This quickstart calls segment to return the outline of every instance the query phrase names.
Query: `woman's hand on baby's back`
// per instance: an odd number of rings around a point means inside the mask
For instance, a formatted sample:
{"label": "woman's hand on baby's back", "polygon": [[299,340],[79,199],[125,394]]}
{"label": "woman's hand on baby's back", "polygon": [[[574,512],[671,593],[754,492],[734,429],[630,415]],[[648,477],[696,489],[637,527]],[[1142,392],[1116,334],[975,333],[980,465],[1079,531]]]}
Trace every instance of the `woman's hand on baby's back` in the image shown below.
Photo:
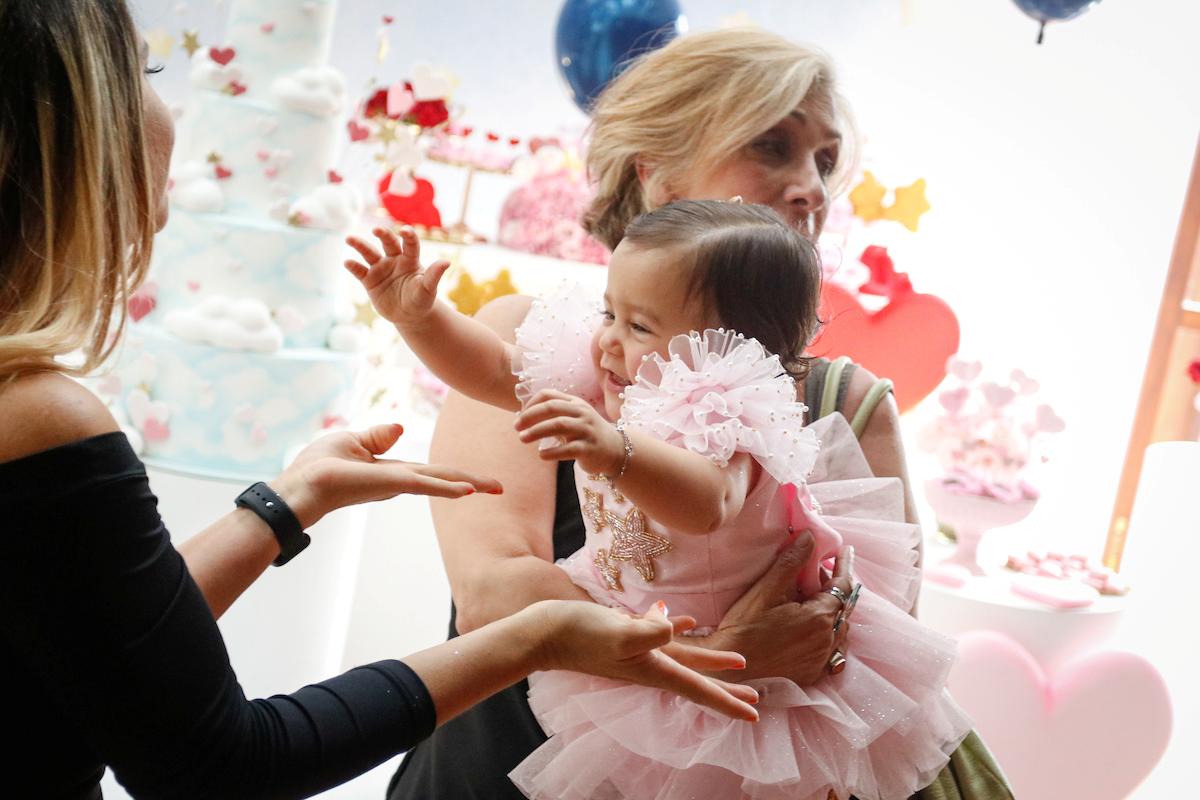
{"label": "woman's hand on baby's back", "polygon": [[[813,546],[812,535],[805,532],[780,553],[770,568],[729,610],[714,633],[698,640],[707,646],[742,653],[746,658],[746,670],[722,676],[732,681],[771,677],[786,677],[801,686],[811,685],[823,677],[833,649],[845,650],[848,625],[835,634],[833,627],[842,605],[836,596],[822,591],[811,597],[797,599],[796,582],[801,570],[810,562]],[[844,549],[837,559],[834,572],[822,588],[834,585],[849,595],[852,553]]]}
{"label": "woman's hand on baby's back", "polygon": [[432,312],[436,299],[438,284],[451,263],[442,259],[423,271],[420,265],[420,242],[412,228],[404,227],[398,236],[390,230],[378,228],[372,230],[382,247],[382,254],[373,244],[354,236],[348,237],[346,241],[362,258],[362,263],[352,259],[345,261],[345,267],[364,286],[373,305],[381,316],[401,328],[418,325]]}

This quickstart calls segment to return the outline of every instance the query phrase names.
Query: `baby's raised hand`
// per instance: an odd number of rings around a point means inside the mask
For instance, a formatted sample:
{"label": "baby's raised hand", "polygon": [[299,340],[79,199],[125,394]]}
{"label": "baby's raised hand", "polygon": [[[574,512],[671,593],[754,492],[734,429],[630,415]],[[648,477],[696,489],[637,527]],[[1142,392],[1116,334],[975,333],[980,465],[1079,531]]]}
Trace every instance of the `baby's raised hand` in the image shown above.
{"label": "baby's raised hand", "polygon": [[525,443],[557,437],[558,441],[538,451],[543,460],[576,460],[583,469],[590,473],[616,475],[625,459],[624,439],[614,426],[586,401],[573,395],[553,390],[541,390],[532,396],[523,411],[518,414],[515,424],[520,440]]}
{"label": "baby's raised hand", "polygon": [[421,323],[430,313],[436,301],[437,288],[441,278],[450,265],[448,261],[438,261],[423,270],[420,265],[420,243],[411,227],[404,227],[398,236],[390,230],[379,228],[372,230],[384,249],[381,254],[373,244],[353,236],[347,238],[347,243],[359,253],[365,263],[351,259],[345,262],[346,269],[363,284],[373,305],[379,314],[401,328]]}

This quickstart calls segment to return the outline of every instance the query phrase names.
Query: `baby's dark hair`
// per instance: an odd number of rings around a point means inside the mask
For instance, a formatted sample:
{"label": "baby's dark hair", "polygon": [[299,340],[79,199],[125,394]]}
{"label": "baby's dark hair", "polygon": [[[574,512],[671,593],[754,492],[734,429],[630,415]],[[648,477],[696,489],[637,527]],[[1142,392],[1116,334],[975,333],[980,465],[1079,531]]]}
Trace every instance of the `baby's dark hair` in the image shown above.
{"label": "baby's dark hair", "polygon": [[821,326],[818,311],[822,271],[814,245],[790,227],[776,212],[766,206],[711,200],[677,201],[637,217],[626,228],[623,240],[638,248],[669,249],[681,257],[680,265],[691,269],[688,298],[701,298],[707,313],[714,313],[723,326],[758,340],[769,352],[778,355],[783,366],[793,378],[799,379],[808,373],[808,360],[802,354]]}

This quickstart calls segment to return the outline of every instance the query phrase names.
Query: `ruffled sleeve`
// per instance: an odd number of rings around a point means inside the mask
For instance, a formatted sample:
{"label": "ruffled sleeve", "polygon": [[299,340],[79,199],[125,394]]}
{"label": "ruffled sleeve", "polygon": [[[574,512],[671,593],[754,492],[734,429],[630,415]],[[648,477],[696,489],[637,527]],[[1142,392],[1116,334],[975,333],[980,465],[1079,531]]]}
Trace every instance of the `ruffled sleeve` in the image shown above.
{"label": "ruffled sleeve", "polygon": [[656,355],[644,360],[634,384],[625,390],[622,421],[628,428],[641,430],[662,440],[705,456],[724,467],[736,451],[748,452],[780,483],[802,483],[815,464],[820,444],[815,434],[802,426],[805,406],[796,400],[795,384],[776,356],[768,353],[758,342],[731,331],[710,329],[674,337],[668,345],[669,360]]}
{"label": "ruffled sleeve", "polygon": [[602,400],[601,388],[591,353],[591,343],[593,335],[601,320],[601,300],[580,285],[564,283],[550,294],[535,299],[525,319],[516,331],[517,356],[514,360],[513,369],[518,379],[515,396],[523,403],[540,390],[551,389],[578,396],[594,404]]}

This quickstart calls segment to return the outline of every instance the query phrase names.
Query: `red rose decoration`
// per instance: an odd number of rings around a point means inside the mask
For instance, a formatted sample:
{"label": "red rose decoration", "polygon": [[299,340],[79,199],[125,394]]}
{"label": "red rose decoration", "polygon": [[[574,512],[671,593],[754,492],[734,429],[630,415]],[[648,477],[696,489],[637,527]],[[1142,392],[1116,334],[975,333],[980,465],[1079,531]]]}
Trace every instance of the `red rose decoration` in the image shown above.
{"label": "red rose decoration", "polygon": [[435,100],[418,102],[411,108],[405,118],[409,122],[419,125],[422,129],[435,127],[442,124],[448,120],[449,114],[445,102],[440,99]]}
{"label": "red rose decoration", "polygon": [[363,116],[367,118],[383,117],[387,117],[388,93],[387,89],[379,89],[367,101],[363,111]]}
{"label": "red rose decoration", "polygon": [[1188,371],[1189,376],[1193,382],[1200,384],[1200,358],[1195,359],[1189,364]]}

